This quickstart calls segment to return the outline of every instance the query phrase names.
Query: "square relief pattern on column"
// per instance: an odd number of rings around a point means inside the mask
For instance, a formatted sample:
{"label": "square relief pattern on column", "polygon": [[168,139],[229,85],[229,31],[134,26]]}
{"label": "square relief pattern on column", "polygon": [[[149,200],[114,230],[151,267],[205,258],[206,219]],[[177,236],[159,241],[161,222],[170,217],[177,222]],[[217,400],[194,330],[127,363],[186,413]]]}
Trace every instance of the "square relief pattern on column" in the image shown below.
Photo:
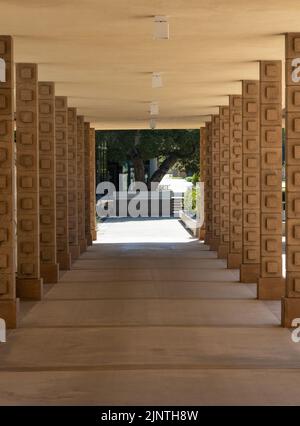
{"label": "square relief pattern on column", "polygon": [[229,153],[230,149],[229,140],[229,107],[219,107],[219,140],[220,148],[219,146],[220,156],[220,167],[219,171],[220,175],[220,244],[227,246],[229,246]]}
{"label": "square relief pattern on column", "polygon": [[55,112],[56,158],[56,236],[58,260],[59,260],[59,256],[68,255],[69,251],[68,208],[68,114],[67,97],[61,97],[55,96]]}
{"label": "square relief pattern on column", "polygon": [[77,181],[77,115],[76,108],[68,108],[68,195],[69,193],[68,200],[69,234],[69,245],[74,246],[78,246],[78,204]]}
{"label": "square relief pattern on column", "polygon": [[[56,264],[56,259],[56,186],[55,182],[56,176],[55,160],[56,156],[55,137],[55,90],[53,82],[39,82],[39,98],[38,102],[39,108],[39,149],[40,159],[39,163],[40,213],[40,244],[41,264]],[[49,194],[53,194],[50,201]],[[47,252],[47,256],[43,255]]]}
{"label": "square relief pattern on column", "polygon": [[13,41],[10,36],[0,36],[0,58],[5,60],[6,66],[6,82],[1,82],[0,87],[0,299],[12,300],[15,299],[15,256],[16,244],[15,219],[13,216],[15,209],[15,171],[14,173],[15,162],[14,143],[13,145],[14,136],[13,129],[14,111],[13,102],[14,84]]}
{"label": "square relief pattern on column", "polygon": [[85,237],[87,241],[91,241],[91,224],[90,220],[91,214],[90,210],[91,206],[90,193],[90,158],[91,154],[90,139],[90,123],[86,122],[84,124],[84,166],[85,186],[84,190],[85,200]]}
{"label": "square relief pattern on column", "polygon": [[219,115],[213,115],[212,118],[212,238],[219,243],[220,239],[220,129],[220,120]]}
{"label": "square relief pattern on column", "polygon": [[[261,222],[262,224],[260,242],[261,241],[261,278],[276,277],[280,278],[282,273],[281,258],[281,242],[282,230],[281,221],[275,220],[276,216],[281,216],[282,212],[282,189],[281,185],[282,167],[281,116],[282,105],[281,92],[281,61],[260,61],[260,87],[261,97],[260,101],[261,137]],[[272,236],[266,226],[272,226]]]}
{"label": "square relief pattern on column", "polygon": [[292,66],[293,59],[300,58],[300,33],[288,33],[286,36],[286,142],[285,146],[286,170],[286,256],[287,260],[286,265],[286,296],[300,298],[300,185],[300,102],[300,83],[293,76],[299,77],[296,68]]}
{"label": "square relief pattern on column", "polygon": [[17,64],[16,69],[16,124],[17,132],[16,136],[17,146],[17,167],[18,171],[17,182],[17,196],[18,244],[18,271],[17,276],[21,279],[27,278],[36,279],[40,279],[40,269],[39,258],[40,254],[39,231],[39,166],[38,121],[38,85],[37,64]]}
{"label": "square relief pattern on column", "polygon": [[212,213],[212,156],[213,152],[212,147],[212,124],[209,122],[207,122],[204,130],[205,146],[205,157],[206,161],[205,172],[205,218],[206,238],[206,241],[210,241],[213,236]]}
{"label": "square relief pattern on column", "polygon": [[78,233],[79,243],[85,241],[85,148],[84,125],[84,116],[77,116],[77,180],[78,202]]}
{"label": "square relief pattern on column", "polygon": [[96,223],[96,185],[95,166],[96,162],[95,155],[95,130],[94,128],[90,128],[90,149],[91,153],[90,158],[90,199],[91,203],[90,214],[90,218],[92,238],[95,239],[97,238]]}
{"label": "square relief pattern on column", "polygon": [[245,80],[242,84],[242,94],[243,102],[242,119],[243,135],[242,140],[243,152],[242,156],[243,170],[243,240],[243,264],[259,263],[260,257],[260,194],[260,158],[259,154],[260,150],[259,135],[259,82],[255,80],[251,81]]}

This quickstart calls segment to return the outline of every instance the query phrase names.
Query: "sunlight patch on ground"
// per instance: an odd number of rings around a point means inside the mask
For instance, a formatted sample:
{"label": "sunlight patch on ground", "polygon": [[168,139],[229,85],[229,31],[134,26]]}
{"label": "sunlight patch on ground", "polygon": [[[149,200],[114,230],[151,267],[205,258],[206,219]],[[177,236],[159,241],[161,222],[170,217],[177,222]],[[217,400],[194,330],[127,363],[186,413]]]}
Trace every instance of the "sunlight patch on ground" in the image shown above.
{"label": "sunlight patch on ground", "polygon": [[168,242],[171,243],[175,242],[186,243],[197,241],[183,226],[178,219],[170,218],[111,218],[113,219],[108,219],[99,225],[98,229],[98,238],[97,243],[149,243],[160,242],[164,243]]}

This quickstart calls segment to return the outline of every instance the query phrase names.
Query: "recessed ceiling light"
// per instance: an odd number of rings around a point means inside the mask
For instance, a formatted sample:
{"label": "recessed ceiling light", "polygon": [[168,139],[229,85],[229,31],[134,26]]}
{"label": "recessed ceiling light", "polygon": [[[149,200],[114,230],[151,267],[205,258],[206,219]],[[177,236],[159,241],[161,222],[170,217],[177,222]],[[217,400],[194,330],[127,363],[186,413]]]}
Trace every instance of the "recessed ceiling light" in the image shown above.
{"label": "recessed ceiling light", "polygon": [[151,102],[150,105],[150,115],[158,115],[159,113],[159,106],[158,102]]}
{"label": "recessed ceiling light", "polygon": [[5,59],[0,58],[0,82],[6,82],[6,64],[4,60]]}
{"label": "recessed ceiling light", "polygon": [[154,19],[154,38],[157,39],[169,39],[169,24],[167,16],[155,16]]}
{"label": "recessed ceiling light", "polygon": [[161,73],[153,72],[152,77],[152,88],[159,88],[163,86]]}
{"label": "recessed ceiling light", "polygon": [[154,119],[150,119],[149,126],[150,124],[150,129],[154,130],[156,127],[156,121]]}

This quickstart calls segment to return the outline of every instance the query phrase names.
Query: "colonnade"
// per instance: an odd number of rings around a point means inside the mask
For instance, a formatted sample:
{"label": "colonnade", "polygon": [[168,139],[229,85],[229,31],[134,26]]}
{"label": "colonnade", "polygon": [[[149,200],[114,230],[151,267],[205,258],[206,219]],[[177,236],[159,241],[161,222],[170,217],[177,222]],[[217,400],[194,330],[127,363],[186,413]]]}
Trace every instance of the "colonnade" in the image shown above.
{"label": "colonnade", "polygon": [[[285,82],[285,157],[286,189],[285,194],[286,278],[282,276],[282,65],[280,60],[259,61],[259,80],[242,80],[240,95],[229,95],[228,106],[219,106],[219,111],[201,130],[201,178],[205,183],[205,233],[200,234],[212,250],[216,250],[220,258],[227,259],[228,268],[239,268],[241,282],[257,282],[258,298],[267,300],[282,299],[282,326],[290,326],[293,319],[300,317],[300,46],[300,33],[287,33],[285,48],[286,77]],[[14,67],[13,40],[11,36],[0,36],[0,57],[5,63],[6,80],[0,82],[0,317],[5,319],[8,327],[16,327],[18,320],[18,299],[40,300],[43,296],[43,283],[56,283],[59,279],[59,270],[69,270],[72,264],[96,238],[95,209],[95,132],[74,107],[68,107],[68,97],[55,96],[55,83],[38,81],[38,65],[22,63]]]}
{"label": "colonnade", "polygon": [[[213,115],[211,120],[200,131],[201,151],[205,153],[205,161],[201,161],[201,178],[205,185],[205,243],[218,252],[218,257],[227,259],[227,268],[240,268],[240,281],[246,283],[257,282],[257,299],[268,300],[282,300],[282,325],[287,327],[291,326],[293,319],[300,317],[300,67],[300,33],[287,33],[285,47],[285,66],[286,70],[285,93],[285,115],[282,114],[282,63],[278,60],[259,61],[259,79],[241,81],[241,95],[229,95],[228,106],[221,106],[218,114]],[[282,167],[282,124],[285,120],[286,137],[285,142],[285,172],[286,176],[285,205],[285,234],[283,230]],[[284,279],[282,269],[283,233],[286,237],[286,276]]]}
{"label": "colonnade", "polygon": [[42,300],[43,294],[43,283],[58,283],[60,270],[69,270],[72,264],[96,238],[95,179],[95,131],[74,108],[68,107],[68,97],[55,95],[55,83],[39,81],[37,64],[19,63],[14,66],[13,39],[9,36],[0,36],[0,57],[5,63],[5,81],[0,81],[0,317],[4,319],[9,329],[18,325],[18,308],[20,299]]}

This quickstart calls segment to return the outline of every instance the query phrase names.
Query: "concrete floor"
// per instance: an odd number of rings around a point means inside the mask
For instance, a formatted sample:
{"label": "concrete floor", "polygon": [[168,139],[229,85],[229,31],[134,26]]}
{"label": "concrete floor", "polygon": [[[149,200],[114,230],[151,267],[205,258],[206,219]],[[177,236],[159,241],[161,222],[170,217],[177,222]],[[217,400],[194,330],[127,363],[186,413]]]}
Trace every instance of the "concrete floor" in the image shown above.
{"label": "concrete floor", "polygon": [[290,331],[280,328],[280,303],[255,301],[255,285],[238,284],[238,272],[226,270],[224,261],[216,259],[216,254],[190,236],[176,219],[108,221],[101,227],[98,242],[75,263],[72,271],[62,274],[59,284],[45,286],[46,294],[43,302],[21,302],[21,328],[8,332],[8,343],[0,345],[0,405],[28,404],[41,405],[74,404],[120,405],[149,404],[213,405],[242,404],[300,404],[300,344],[292,343]]}

